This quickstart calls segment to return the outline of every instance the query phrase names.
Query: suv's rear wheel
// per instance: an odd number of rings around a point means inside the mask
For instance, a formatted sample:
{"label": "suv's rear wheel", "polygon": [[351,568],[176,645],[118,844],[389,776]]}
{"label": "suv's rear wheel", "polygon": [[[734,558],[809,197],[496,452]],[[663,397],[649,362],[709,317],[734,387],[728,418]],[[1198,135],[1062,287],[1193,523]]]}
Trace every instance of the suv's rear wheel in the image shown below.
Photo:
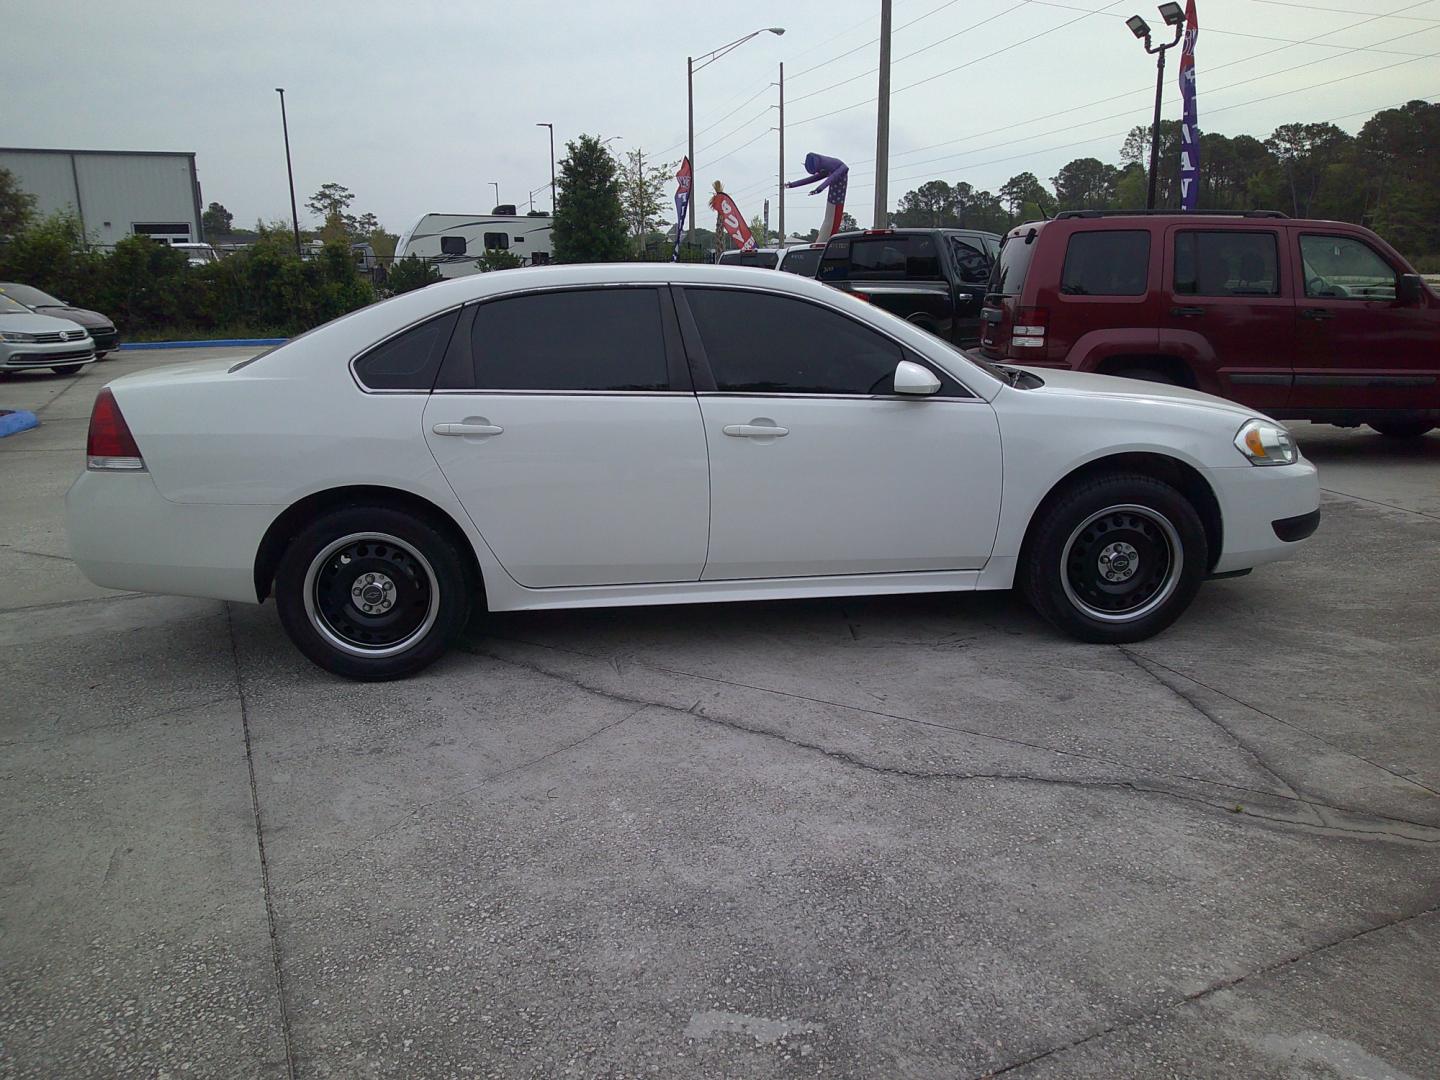
{"label": "suv's rear wheel", "polygon": [[1435,423],[1424,420],[1412,420],[1410,421],[1390,421],[1372,422],[1368,425],[1382,436],[1395,439],[1413,439],[1424,435],[1436,427]]}
{"label": "suv's rear wheel", "polygon": [[1188,607],[1204,577],[1209,558],[1204,527],[1194,507],[1180,491],[1155,478],[1138,474],[1110,473],[1082,481],[1056,499],[1037,522],[1020,573],[1020,586],[1033,608],[1056,627],[1081,640],[1100,643],[1123,643],[1145,639],[1165,629]]}
{"label": "suv's rear wheel", "polygon": [[472,588],[467,562],[449,538],[423,520],[384,506],[352,506],[324,514],[295,537],[280,560],[275,581],[275,598],[282,625],[297,648],[321,668],[362,681],[394,679],[416,673],[440,657],[469,617]]}

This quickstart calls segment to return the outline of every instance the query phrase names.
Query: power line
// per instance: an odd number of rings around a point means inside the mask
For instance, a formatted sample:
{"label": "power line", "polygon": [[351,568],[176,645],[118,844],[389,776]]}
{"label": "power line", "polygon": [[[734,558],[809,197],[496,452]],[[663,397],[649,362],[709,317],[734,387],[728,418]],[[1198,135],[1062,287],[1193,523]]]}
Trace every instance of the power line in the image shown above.
{"label": "power line", "polygon": [[[854,53],[879,43],[879,38],[877,37],[819,63],[791,75],[793,81]],[[961,0],[946,0],[946,2],[915,18],[892,29],[892,34],[912,26],[938,12],[952,6]],[[852,29],[873,21],[873,16],[851,27]],[[1030,0],[1020,0],[1021,6]]]}
{"label": "power line", "polygon": [[743,123],[726,134],[697,149],[697,155],[703,151],[713,148],[733,136],[745,130],[756,121],[767,115],[769,110],[767,109],[743,122]]}
{"label": "power line", "polygon": [[[1301,9],[1311,13],[1337,13],[1363,15],[1370,15],[1370,12],[1348,9],[1320,7],[1305,3],[1290,2],[1290,0],[1252,0],[1252,2],[1263,3],[1275,6],[1282,6]],[[1377,18],[1391,18],[1433,23],[1440,23],[1440,19],[1431,19],[1394,13],[1387,13]],[[1397,9],[1403,11],[1408,9]]]}

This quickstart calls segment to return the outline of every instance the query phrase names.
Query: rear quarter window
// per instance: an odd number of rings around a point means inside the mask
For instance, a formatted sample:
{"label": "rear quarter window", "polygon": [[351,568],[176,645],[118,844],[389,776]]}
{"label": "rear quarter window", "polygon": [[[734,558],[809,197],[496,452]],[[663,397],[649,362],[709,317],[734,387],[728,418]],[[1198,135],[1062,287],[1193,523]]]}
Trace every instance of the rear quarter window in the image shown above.
{"label": "rear quarter window", "polygon": [[354,364],[355,375],[362,385],[369,390],[403,390],[429,392],[433,386],[459,314],[456,309],[425,321],[379,344],[357,358]]}
{"label": "rear quarter window", "polygon": [[1150,245],[1150,233],[1145,230],[1104,230],[1073,233],[1069,240],[1061,277],[1060,292],[1065,295],[1139,296],[1147,292]]}

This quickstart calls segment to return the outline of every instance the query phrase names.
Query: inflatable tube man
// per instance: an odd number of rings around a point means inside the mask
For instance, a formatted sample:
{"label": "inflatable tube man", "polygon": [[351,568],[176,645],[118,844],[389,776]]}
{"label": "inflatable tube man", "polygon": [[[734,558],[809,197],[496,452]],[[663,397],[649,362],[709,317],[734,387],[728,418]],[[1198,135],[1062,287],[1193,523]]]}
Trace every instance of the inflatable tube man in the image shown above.
{"label": "inflatable tube man", "polygon": [[828,189],[826,214],[816,241],[823,244],[835,232],[839,230],[844,211],[844,203],[847,185],[848,167],[842,160],[808,152],[804,161],[804,167],[810,175],[787,184],[787,188],[797,188],[819,180],[819,185],[811,191],[812,195]]}

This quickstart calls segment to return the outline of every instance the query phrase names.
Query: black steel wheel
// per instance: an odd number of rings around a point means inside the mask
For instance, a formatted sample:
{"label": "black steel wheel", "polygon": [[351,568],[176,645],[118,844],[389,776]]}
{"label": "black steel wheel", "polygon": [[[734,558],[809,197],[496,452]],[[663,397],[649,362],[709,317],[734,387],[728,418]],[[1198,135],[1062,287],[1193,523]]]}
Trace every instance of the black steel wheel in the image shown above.
{"label": "black steel wheel", "polygon": [[1019,573],[1019,584],[1034,608],[1056,627],[1085,641],[1115,643],[1142,640],[1166,628],[1188,606],[1205,575],[1209,556],[1203,525],[1194,507],[1179,490],[1151,476],[1115,473],[1097,476],[1076,484],[1043,507],[1033,527]]}

